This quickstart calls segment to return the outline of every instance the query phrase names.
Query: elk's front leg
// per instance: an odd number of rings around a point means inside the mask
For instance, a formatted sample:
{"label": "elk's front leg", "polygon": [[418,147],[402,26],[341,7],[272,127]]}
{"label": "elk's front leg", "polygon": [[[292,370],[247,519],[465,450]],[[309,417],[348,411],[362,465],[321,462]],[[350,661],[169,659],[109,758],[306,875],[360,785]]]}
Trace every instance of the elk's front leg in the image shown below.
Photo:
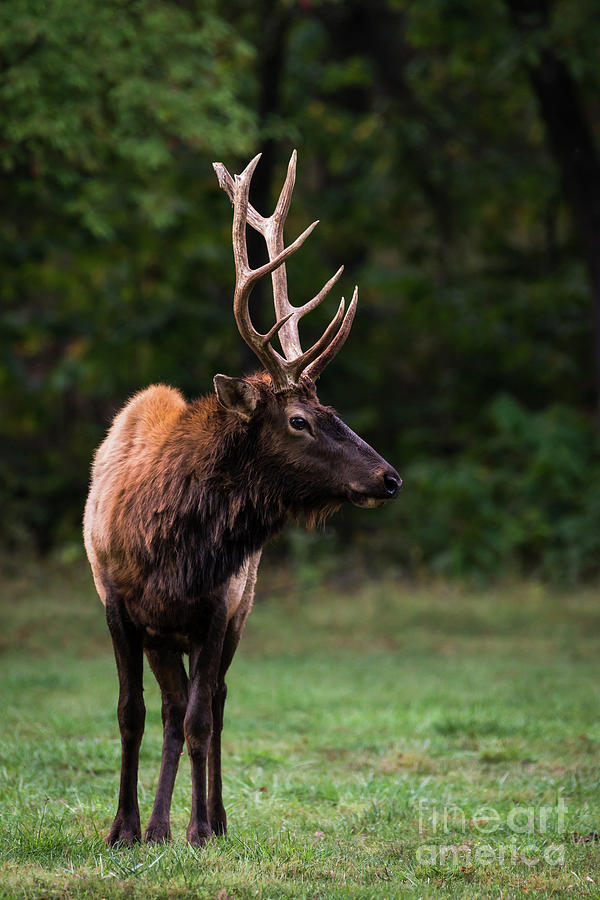
{"label": "elk's front leg", "polygon": [[216,689],[213,695],[212,713],[213,717],[213,727],[208,762],[208,799],[209,815],[212,832],[217,835],[227,835],[227,820],[222,798],[221,747],[221,735],[223,727],[224,708],[227,695],[225,676],[238,646],[252,601],[254,582],[252,583],[247,600],[229,624],[225,635]]}
{"label": "elk's front leg", "polygon": [[240,573],[229,582],[226,593],[228,610],[236,610],[228,624],[223,644],[216,690],[213,696],[213,728],[208,763],[208,806],[212,832],[217,835],[227,835],[227,820],[222,798],[221,751],[221,736],[223,725],[224,708],[227,695],[225,677],[233,658],[242,635],[246,620],[252,607],[256,579],[262,551],[258,551],[248,559]]}
{"label": "elk's front leg", "polygon": [[208,763],[208,800],[209,818],[212,832],[218,836],[225,836],[227,832],[227,821],[222,799],[221,752],[221,736],[223,725],[223,718],[227,689],[225,682],[221,677],[213,698],[212,712],[213,716],[213,724]]}
{"label": "elk's front leg", "polygon": [[192,786],[192,801],[190,821],[187,830],[187,838],[190,843],[203,846],[212,834],[207,805],[206,776],[207,772],[207,761],[213,726],[213,699],[215,695],[227,622],[226,604],[220,600],[214,603],[207,632],[190,641],[189,699],[184,722],[184,732],[191,764]]}
{"label": "elk's front leg", "polygon": [[112,639],[119,679],[118,719],[122,746],[120,789],[117,813],[107,838],[109,847],[119,842],[130,845],[141,837],[140,820],[137,793],[139,751],[145,724],[145,707],[143,699],[143,646],[142,637],[129,620],[121,600],[116,594],[108,592],[106,606],[107,621]]}
{"label": "elk's front leg", "polygon": [[147,658],[160,686],[162,698],[163,742],[161,767],[152,814],[143,840],[160,842],[171,839],[170,810],[173,789],[184,740],[184,717],[186,712],[188,693],[187,677],[180,653],[164,648],[155,648],[146,650]]}

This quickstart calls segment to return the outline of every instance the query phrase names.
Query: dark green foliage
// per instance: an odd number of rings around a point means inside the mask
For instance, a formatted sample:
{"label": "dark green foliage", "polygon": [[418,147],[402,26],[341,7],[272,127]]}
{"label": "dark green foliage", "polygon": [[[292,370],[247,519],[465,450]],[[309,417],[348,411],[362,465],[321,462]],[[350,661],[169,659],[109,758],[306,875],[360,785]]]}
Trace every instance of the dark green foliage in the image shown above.
{"label": "dark green foliage", "polygon": [[[255,365],[233,326],[229,205],[217,185],[210,162],[221,158],[233,172],[263,148],[256,189],[261,198],[275,194],[292,145],[299,149],[299,175],[287,233],[291,237],[318,215],[320,228],[287,267],[293,301],[310,297],[343,261],[342,292],[360,284],[359,313],[349,342],[320,385],[320,395],[396,465],[405,479],[404,495],[382,515],[346,511],[331,526],[370,559],[459,573],[519,569],[572,579],[599,573],[600,449],[594,421],[593,313],[581,243],[527,75],[547,46],[568,66],[592,132],[597,131],[598,18],[589,0],[556,2],[549,25],[531,32],[514,29],[504,3],[391,0],[260,4],[200,0],[190,3],[9,0],[0,6],[0,537],[9,546],[48,548],[77,538],[90,458],[112,414],[132,392],[158,379],[179,386],[189,397],[209,390],[214,372],[238,375]],[[334,298],[303,327],[307,343],[334,308]],[[273,321],[266,289],[256,318],[265,326]]]}
{"label": "dark green foliage", "polygon": [[[493,400],[484,412],[488,432],[455,459],[432,459],[412,465],[406,474],[412,489],[406,495],[406,504],[394,513],[402,537],[398,543],[408,562],[426,562],[442,573],[458,574],[473,571],[490,575],[514,567],[556,579],[572,580],[597,573],[600,541],[597,524],[600,518],[600,442],[596,424],[585,420],[564,406],[549,407],[545,412],[530,413],[507,394]],[[421,548],[427,548],[427,558],[423,561]]]}

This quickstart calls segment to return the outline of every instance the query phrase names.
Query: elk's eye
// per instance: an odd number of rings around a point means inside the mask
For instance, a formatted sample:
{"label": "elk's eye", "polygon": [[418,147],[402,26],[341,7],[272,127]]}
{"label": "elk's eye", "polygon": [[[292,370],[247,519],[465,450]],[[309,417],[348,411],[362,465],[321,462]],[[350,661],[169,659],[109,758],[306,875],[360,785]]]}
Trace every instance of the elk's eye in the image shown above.
{"label": "elk's eye", "polygon": [[308,426],[307,420],[300,416],[292,416],[289,420],[290,426],[296,430],[302,430],[307,428]]}

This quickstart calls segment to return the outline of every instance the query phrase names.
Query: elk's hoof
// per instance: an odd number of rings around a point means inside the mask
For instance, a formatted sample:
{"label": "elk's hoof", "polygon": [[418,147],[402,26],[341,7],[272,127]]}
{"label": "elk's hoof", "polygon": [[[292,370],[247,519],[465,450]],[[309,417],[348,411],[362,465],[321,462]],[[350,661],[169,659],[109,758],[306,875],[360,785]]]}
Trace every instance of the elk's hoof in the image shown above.
{"label": "elk's hoof", "polygon": [[171,840],[171,830],[168,822],[154,822],[150,821],[144,835],[144,842],[164,843]]}
{"label": "elk's hoof", "polygon": [[106,839],[106,843],[109,848],[118,845],[130,847],[141,839],[141,830],[139,821],[123,820],[119,817],[116,818],[112,826]]}
{"label": "elk's hoof", "polygon": [[212,836],[212,832],[210,827],[206,822],[200,825],[188,826],[186,834],[187,841],[192,845],[202,847],[209,841]]}
{"label": "elk's hoof", "polygon": [[225,837],[227,834],[227,820],[225,810],[222,808],[211,815],[211,827],[212,833],[216,836],[221,836]]}

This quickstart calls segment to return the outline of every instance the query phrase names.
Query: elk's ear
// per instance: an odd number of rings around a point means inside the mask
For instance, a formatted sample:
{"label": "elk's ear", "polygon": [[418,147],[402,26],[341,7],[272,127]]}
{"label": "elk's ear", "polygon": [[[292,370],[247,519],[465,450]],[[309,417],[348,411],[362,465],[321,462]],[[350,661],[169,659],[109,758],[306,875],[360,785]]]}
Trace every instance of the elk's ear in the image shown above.
{"label": "elk's ear", "polygon": [[243,379],[229,377],[218,373],[213,380],[216,393],[219,401],[223,407],[237,414],[246,421],[250,419],[257,405],[258,399],[258,391],[254,386]]}

